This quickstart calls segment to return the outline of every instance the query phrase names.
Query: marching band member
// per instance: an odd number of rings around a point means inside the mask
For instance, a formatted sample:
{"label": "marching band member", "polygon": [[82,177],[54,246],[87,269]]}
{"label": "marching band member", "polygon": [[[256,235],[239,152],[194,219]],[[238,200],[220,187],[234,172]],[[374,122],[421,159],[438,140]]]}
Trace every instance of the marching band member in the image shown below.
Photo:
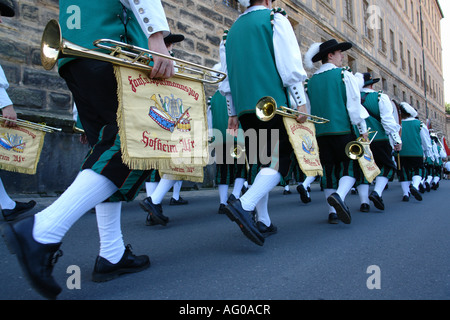
{"label": "marching band member", "polygon": [[418,189],[423,177],[424,165],[423,156],[427,149],[427,136],[430,138],[425,126],[416,118],[418,115],[417,111],[411,106],[405,102],[401,102],[400,106],[402,121],[402,139],[403,143],[400,155],[401,168],[398,172],[398,176],[403,192],[403,201],[409,201],[409,194],[412,194],[417,201],[422,201],[422,197],[419,192]]}
{"label": "marching band member", "polygon": [[321,43],[314,43],[305,56],[305,65],[312,70],[314,63],[321,61],[322,65],[307,82],[306,86],[307,98],[312,114],[325,118],[330,119],[330,122],[316,127],[316,133],[318,145],[320,152],[320,160],[324,169],[324,175],[322,179],[322,183],[329,208],[329,223],[336,224],[338,219],[347,224],[351,224],[351,216],[350,211],[345,203],[345,197],[362,174],[358,162],[350,160],[345,153],[345,145],[357,138],[352,131],[352,125],[357,126],[360,135],[368,140],[367,128],[365,120],[369,115],[361,105],[361,96],[357,79],[347,68],[342,68],[343,52],[351,48],[352,44],[347,42],[339,43],[334,39]]}
{"label": "marching band member", "polygon": [[[3,216],[6,221],[11,221],[15,219],[20,215],[32,209],[37,204],[33,199],[27,203],[12,200],[7,193],[0,177],[0,207]],[[7,126],[14,126],[17,124],[13,121],[17,120],[17,115],[13,106],[13,103],[9,97],[6,90],[10,87],[1,65],[0,67],[0,109],[4,118],[6,119],[5,124]],[[9,0],[0,0],[0,23],[2,23],[1,16],[10,17],[15,16],[15,10],[13,2]]]}
{"label": "marching band member", "polygon": [[[366,120],[367,126],[377,133],[373,141],[370,146],[377,166],[381,169],[380,175],[376,178],[374,190],[369,194],[369,184],[363,176],[363,182],[357,187],[359,196],[361,201],[361,212],[368,212],[370,208],[368,202],[369,198],[378,210],[385,210],[382,194],[389,180],[393,175],[397,167],[392,158],[393,149],[397,152],[401,150],[402,142],[399,133],[401,127],[396,121],[393,115],[393,106],[389,97],[385,93],[375,91],[373,88],[374,84],[378,83],[380,79],[374,79],[370,73],[358,73],[354,75],[360,80],[361,88],[361,102],[368,112],[370,116]],[[394,142],[392,147],[390,141]]]}
{"label": "marching band member", "polygon": [[432,142],[434,155],[435,159],[433,171],[433,179],[431,185],[431,189],[436,191],[439,186],[439,182],[441,178],[442,172],[443,161],[447,156],[445,150],[441,147],[437,134],[433,132],[430,135]]}
{"label": "marching band member", "polygon": [[[96,260],[92,277],[93,281],[108,281],[126,273],[140,272],[150,266],[149,256],[137,256],[132,253],[131,247],[124,245],[120,222],[122,200],[132,201],[148,177],[149,171],[130,170],[122,161],[120,141],[116,113],[118,108],[117,83],[111,62],[76,58],[62,60],[59,64],[59,73],[65,80],[74,97],[82,124],[92,149],[82,165],[81,171],[65,192],[50,206],[33,216],[11,224],[6,224],[3,230],[4,236],[10,247],[14,247],[25,274],[33,288],[46,298],[55,299],[62,289],[52,276],[53,267],[61,253],[60,248],[63,237],[76,221],[87,211],[96,206],[97,223],[100,237],[100,251]],[[93,43],[96,39],[105,38],[127,42],[167,55],[169,54],[163,40],[165,35],[169,34],[169,28],[161,1],[135,1],[125,0],[111,2],[83,0],[77,1],[78,10],[74,11],[68,8],[73,5],[73,1],[59,0],[61,33],[66,40],[87,48],[94,48]],[[153,78],[168,78],[174,75],[173,61],[155,56],[153,68],[149,76]],[[82,22],[85,27],[77,28]]]}
{"label": "marching band member", "polygon": [[[302,82],[306,79],[306,73],[303,68],[301,53],[292,26],[281,10],[272,9],[272,0],[238,0],[247,9],[234,23],[221,45],[221,60],[222,68],[229,76],[220,84],[219,89],[227,100],[229,120],[229,128],[232,132],[238,130],[239,122],[246,135],[249,131],[256,132],[256,141],[251,141],[252,151],[255,146],[258,150],[256,156],[250,149],[250,141],[246,140],[246,152],[252,168],[261,168],[250,187],[241,198],[226,206],[228,218],[238,224],[242,231],[250,240],[259,245],[263,245],[265,236],[272,234],[275,228],[268,213],[268,202],[269,192],[280,183],[280,178],[287,175],[291,160],[290,156],[293,150],[281,116],[277,115],[269,122],[260,121],[256,116],[255,107],[261,98],[267,96],[273,97],[279,106],[289,106],[288,92],[292,95],[296,103],[295,108],[301,107],[302,112],[306,111],[303,86]],[[263,150],[270,159],[268,164],[263,159]],[[296,121],[305,122],[307,117],[299,116]],[[257,144],[265,139],[268,131],[265,147]],[[258,223],[254,221],[255,209],[258,213]],[[274,141],[276,136],[277,132],[280,140]],[[257,158],[255,164],[253,157]]]}

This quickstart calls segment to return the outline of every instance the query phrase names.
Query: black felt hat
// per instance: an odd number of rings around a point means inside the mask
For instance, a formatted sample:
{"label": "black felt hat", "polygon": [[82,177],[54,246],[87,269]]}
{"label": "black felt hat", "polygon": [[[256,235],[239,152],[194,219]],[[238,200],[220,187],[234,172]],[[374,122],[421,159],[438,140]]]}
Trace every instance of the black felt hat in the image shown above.
{"label": "black felt hat", "polygon": [[164,38],[164,42],[167,44],[168,43],[177,43],[183,41],[185,39],[184,35],[178,34],[174,34],[170,33],[169,35]]}
{"label": "black felt hat", "polygon": [[363,73],[364,79],[364,87],[377,83],[380,81],[380,78],[376,78],[374,79],[371,74],[372,73]]}
{"label": "black felt hat", "polygon": [[330,53],[332,53],[339,50],[344,51],[351,49],[353,45],[351,43],[347,42],[338,43],[336,39],[332,39],[325,42],[320,45],[319,52],[312,58],[312,62],[317,62],[322,60]]}
{"label": "black felt hat", "polygon": [[11,0],[0,0],[0,8],[1,16],[10,17],[16,16],[15,15],[15,9],[14,2]]}

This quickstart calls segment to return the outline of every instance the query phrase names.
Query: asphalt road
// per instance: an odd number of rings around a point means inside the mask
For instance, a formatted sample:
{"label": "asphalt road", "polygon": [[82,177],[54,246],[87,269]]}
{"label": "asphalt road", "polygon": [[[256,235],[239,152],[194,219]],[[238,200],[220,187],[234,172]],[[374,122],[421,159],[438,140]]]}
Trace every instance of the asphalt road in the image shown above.
{"label": "asphalt road", "polygon": [[[352,225],[328,225],[324,195],[317,184],[312,185],[312,203],[302,204],[293,185],[291,195],[283,195],[281,186],[271,192],[269,205],[272,221],[278,228],[278,233],[266,239],[265,245],[260,247],[250,242],[226,216],[217,214],[218,204],[218,190],[182,191],[182,197],[190,202],[185,206],[169,206],[170,193],[163,201],[164,214],[171,218],[167,227],[145,225],[146,214],[139,208],[138,201],[145,197],[142,192],[134,202],[123,204],[122,226],[125,244],[131,243],[135,254],[149,254],[152,266],[139,274],[126,275],[107,283],[94,283],[90,279],[99,244],[95,214],[88,213],[80,219],[66,235],[61,248],[64,252],[54,269],[54,277],[64,289],[57,299],[68,300],[245,300],[376,300],[380,299],[450,300],[450,181],[441,181],[440,189],[425,194],[422,203],[412,199],[407,203],[401,201],[401,189],[397,182],[391,183],[383,195],[387,210],[381,212],[371,206],[371,213],[360,213],[358,195],[349,195],[346,201],[352,212],[353,220]],[[43,299],[32,290],[24,279],[15,256],[8,252],[5,243],[0,241],[0,264],[0,300],[21,299]],[[37,212],[52,202],[56,198],[34,198],[39,203],[32,212]],[[70,265],[79,268],[79,282],[72,282]],[[67,282],[80,284],[78,288],[68,288]],[[29,196],[19,195],[15,200],[26,201]]]}

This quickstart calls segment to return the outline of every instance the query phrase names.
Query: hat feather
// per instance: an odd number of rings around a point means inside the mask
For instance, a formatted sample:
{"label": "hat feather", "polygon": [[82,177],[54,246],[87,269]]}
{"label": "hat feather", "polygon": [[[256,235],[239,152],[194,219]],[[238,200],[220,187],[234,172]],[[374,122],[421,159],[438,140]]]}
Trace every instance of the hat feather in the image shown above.
{"label": "hat feather", "polygon": [[238,1],[241,5],[245,7],[249,7],[250,5],[250,0],[238,0]]}
{"label": "hat feather", "polygon": [[399,104],[411,117],[416,118],[418,114],[417,112],[412,106],[405,102],[403,102]]}
{"label": "hat feather", "polygon": [[359,88],[360,90],[364,88],[364,83],[365,83],[364,79],[364,75],[363,74],[358,72],[358,73],[355,74],[356,80],[357,78]]}
{"label": "hat feather", "polygon": [[313,43],[305,55],[304,62],[305,67],[308,69],[312,69],[314,68],[314,64],[312,61],[313,57],[317,54],[318,54],[320,50],[320,45],[323,43]]}

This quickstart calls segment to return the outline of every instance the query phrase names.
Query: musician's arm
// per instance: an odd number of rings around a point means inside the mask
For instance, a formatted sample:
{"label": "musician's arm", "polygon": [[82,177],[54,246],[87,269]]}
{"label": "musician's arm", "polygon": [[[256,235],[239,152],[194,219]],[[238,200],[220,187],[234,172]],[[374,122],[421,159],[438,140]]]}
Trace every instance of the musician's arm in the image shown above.
{"label": "musician's arm", "polygon": [[393,115],[393,106],[389,97],[385,94],[381,94],[379,105],[380,110],[381,122],[384,129],[386,133],[390,138],[393,142],[395,148],[395,145],[401,145],[402,141],[399,134],[401,127],[396,121]]}
{"label": "musician's arm", "polygon": [[[148,48],[152,51],[168,56],[170,55],[164,41],[164,37],[170,33],[170,29],[168,25],[164,9],[160,0],[143,0],[137,1],[121,0],[121,3],[133,12],[140,25],[142,30],[149,40],[148,43]],[[153,57],[154,63],[150,77],[153,78],[171,78],[175,73],[173,61],[154,55]]]}
{"label": "musician's arm", "polygon": [[298,108],[306,104],[305,91],[304,92],[303,82],[307,79],[307,74],[303,66],[302,55],[293,29],[288,19],[280,14],[275,14],[274,19],[274,33],[273,38],[275,58],[277,69],[283,82],[284,87],[288,88],[288,90],[295,103],[295,108],[302,112],[306,113],[306,108],[302,107],[302,111]]}
{"label": "musician's arm", "polygon": [[368,137],[368,131],[365,119],[369,117],[367,110],[361,105],[361,96],[358,82],[355,76],[348,71],[344,71],[344,80],[346,88],[347,100],[347,108],[350,120],[352,124],[357,126],[360,135],[367,139]]}
{"label": "musician's arm", "polygon": [[[13,106],[13,103],[9,97],[6,91],[9,87],[9,84],[7,80],[3,70],[1,66],[0,67],[0,107],[2,115],[4,118],[13,120],[17,120],[17,115]],[[5,124],[8,126],[13,126],[17,123],[13,122],[6,121]]]}

